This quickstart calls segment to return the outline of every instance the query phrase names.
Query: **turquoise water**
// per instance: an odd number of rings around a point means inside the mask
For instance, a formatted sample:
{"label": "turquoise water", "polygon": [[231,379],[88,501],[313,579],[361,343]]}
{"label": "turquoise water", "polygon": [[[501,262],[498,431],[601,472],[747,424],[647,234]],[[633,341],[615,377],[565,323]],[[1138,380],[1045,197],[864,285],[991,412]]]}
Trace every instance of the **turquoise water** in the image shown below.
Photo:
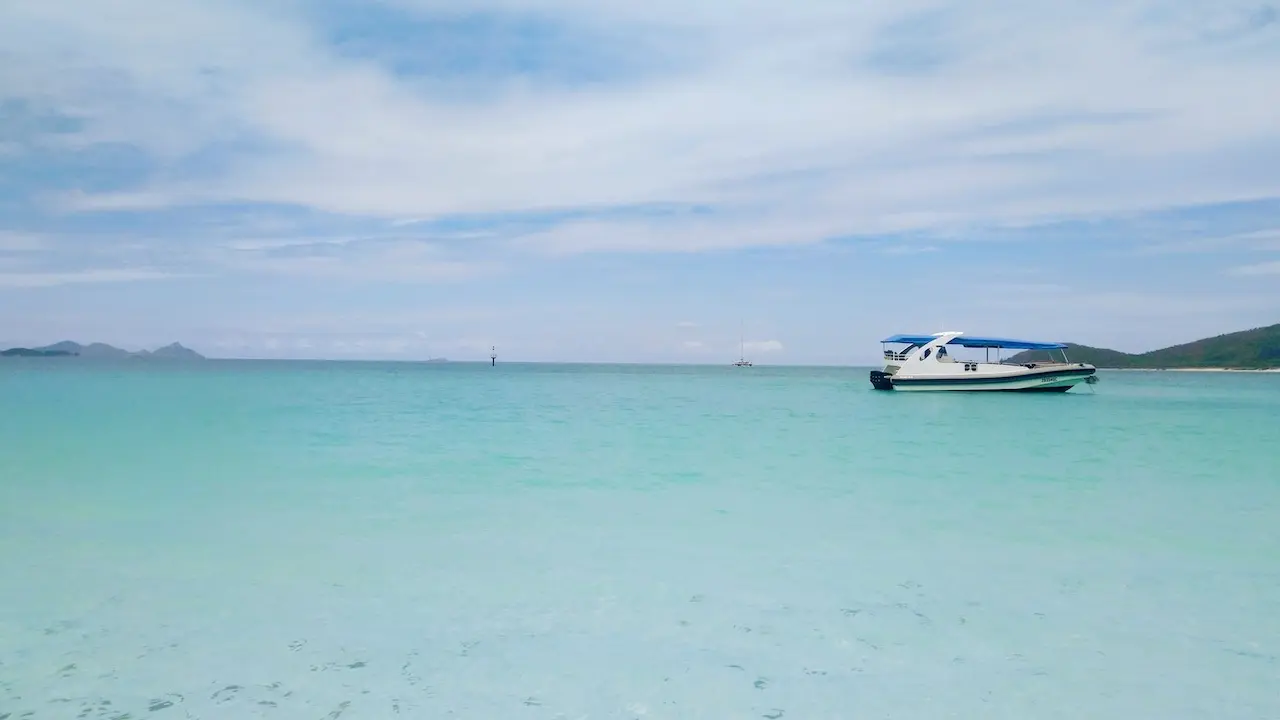
{"label": "turquoise water", "polygon": [[865,369],[686,368],[213,362],[189,366],[99,366],[70,361],[14,360],[0,365],[0,718],[739,718],[1277,718],[1280,708],[1280,375],[1105,372],[1096,388],[1056,396],[880,393],[870,390]]}

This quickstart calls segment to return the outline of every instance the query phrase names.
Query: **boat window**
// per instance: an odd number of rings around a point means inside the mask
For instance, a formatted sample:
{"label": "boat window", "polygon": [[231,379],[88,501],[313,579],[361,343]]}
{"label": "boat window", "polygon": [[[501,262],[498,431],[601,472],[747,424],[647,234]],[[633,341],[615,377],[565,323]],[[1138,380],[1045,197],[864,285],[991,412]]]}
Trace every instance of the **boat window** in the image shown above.
{"label": "boat window", "polygon": [[932,349],[931,348],[925,350],[920,359],[923,360],[929,357]]}

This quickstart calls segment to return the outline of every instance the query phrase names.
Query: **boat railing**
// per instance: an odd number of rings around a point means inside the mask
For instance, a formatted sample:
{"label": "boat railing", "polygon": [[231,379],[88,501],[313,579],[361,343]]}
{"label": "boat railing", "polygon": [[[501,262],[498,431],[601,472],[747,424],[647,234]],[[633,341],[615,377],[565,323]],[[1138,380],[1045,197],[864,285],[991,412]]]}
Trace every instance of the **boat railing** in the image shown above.
{"label": "boat railing", "polygon": [[1024,367],[1064,366],[1075,366],[1081,364],[1073,361],[1068,362],[1048,360],[1024,361],[1013,361],[1005,359],[996,364],[1007,366]]}
{"label": "boat railing", "polygon": [[[1079,364],[1075,362],[1067,362],[1051,360],[1039,360],[1030,362],[1022,361],[1015,361],[1005,358],[997,361],[988,360],[984,362],[967,360],[954,360],[958,362],[1018,367],[1060,365],[1068,365],[1073,366]],[[885,360],[893,362],[906,362],[908,358],[908,352],[897,352],[890,350],[884,350],[883,356]]]}

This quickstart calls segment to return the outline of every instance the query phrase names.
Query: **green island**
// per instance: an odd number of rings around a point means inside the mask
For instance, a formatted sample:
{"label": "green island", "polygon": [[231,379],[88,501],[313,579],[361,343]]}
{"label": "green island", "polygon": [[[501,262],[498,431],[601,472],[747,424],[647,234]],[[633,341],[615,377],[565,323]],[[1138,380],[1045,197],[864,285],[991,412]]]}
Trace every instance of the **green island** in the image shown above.
{"label": "green island", "polygon": [[[1268,370],[1280,368],[1280,324],[1226,334],[1138,354],[1069,343],[1066,352],[1071,361],[1091,364],[1099,368],[1116,369],[1212,369],[1235,370]],[[1050,360],[1049,354],[1043,351],[1026,351],[1010,357],[1011,362],[1032,362]]]}
{"label": "green island", "polygon": [[173,343],[152,351],[144,350],[133,352],[102,343],[95,343],[84,345],[69,341],[63,341],[52,345],[34,348],[16,347],[0,351],[0,357],[39,358],[55,358],[72,357],[103,360],[128,359],[189,360],[198,360],[205,359],[202,355],[178,343]]}

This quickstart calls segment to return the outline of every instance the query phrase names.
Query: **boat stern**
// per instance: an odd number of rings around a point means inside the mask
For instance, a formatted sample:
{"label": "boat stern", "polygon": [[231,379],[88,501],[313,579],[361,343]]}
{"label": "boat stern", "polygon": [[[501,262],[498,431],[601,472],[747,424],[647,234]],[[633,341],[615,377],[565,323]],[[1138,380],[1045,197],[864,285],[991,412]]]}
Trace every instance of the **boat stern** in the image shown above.
{"label": "boat stern", "polygon": [[875,390],[893,390],[894,388],[891,379],[892,373],[876,370],[870,371],[870,382]]}

